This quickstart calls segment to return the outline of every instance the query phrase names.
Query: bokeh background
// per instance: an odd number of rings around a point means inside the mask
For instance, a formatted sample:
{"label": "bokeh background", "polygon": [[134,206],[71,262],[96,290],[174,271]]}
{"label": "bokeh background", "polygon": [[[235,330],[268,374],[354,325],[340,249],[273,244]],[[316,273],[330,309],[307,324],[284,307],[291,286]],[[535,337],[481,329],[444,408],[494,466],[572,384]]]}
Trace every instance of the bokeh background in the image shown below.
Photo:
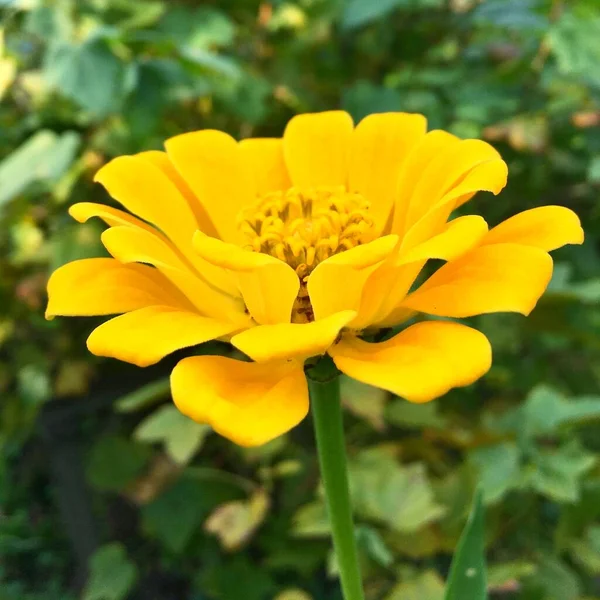
{"label": "bokeh background", "polygon": [[[496,356],[492,370],[480,383],[420,407],[346,379],[343,388],[357,530],[368,600],[441,600],[444,578],[477,481],[485,487],[490,596],[497,600],[590,600],[600,598],[600,267],[600,3],[596,0],[235,0],[0,0],[0,600],[339,600],[310,422],[261,449],[244,451],[179,415],[170,402],[167,376],[177,356],[145,370],[89,356],[84,341],[96,319],[43,319],[48,273],[69,260],[102,255],[99,223],[75,225],[66,214],[70,203],[108,200],[92,179],[95,171],[113,156],[159,147],[164,138],[198,128],[221,128],[239,137],[279,135],[293,113],[343,107],[357,119],[373,112],[397,110],[426,113],[432,128],[443,127],[463,137],[482,137],[496,146],[510,165],[509,185],[499,198],[482,193],[467,206],[493,224],[521,210],[545,204],[567,205],[581,216],[587,236],[585,245],[555,252],[556,271],[550,289],[530,318],[498,314],[471,320],[491,338]],[[227,352],[227,348],[211,346],[198,351]]]}

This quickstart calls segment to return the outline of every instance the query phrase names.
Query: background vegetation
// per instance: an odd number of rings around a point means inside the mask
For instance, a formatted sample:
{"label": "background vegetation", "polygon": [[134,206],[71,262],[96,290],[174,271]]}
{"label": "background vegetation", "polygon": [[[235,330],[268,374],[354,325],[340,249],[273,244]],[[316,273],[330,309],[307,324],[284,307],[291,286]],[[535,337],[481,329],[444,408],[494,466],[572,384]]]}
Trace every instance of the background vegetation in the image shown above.
{"label": "background vegetation", "polygon": [[100,165],[116,155],[157,147],[165,137],[196,128],[219,127],[237,136],[279,135],[287,119],[297,112],[343,107],[358,119],[371,112],[398,110],[424,112],[432,126],[491,141],[509,162],[510,183],[499,199],[482,193],[469,207],[494,223],[525,208],[554,203],[569,206],[581,215],[587,235],[586,245],[556,252],[556,270],[550,291],[529,319],[514,315],[486,316],[475,323],[493,340],[495,367],[480,383],[420,407],[349,380],[343,381],[356,520],[369,600],[440,600],[451,553],[464,522],[476,480],[484,484],[491,596],[496,599],[568,600],[600,598],[600,264],[598,257],[600,223],[600,4],[595,0],[251,0],[0,0],[0,398],[0,600],[126,599],[229,600],[336,600],[337,595],[310,422],[259,450],[244,451],[179,415],[170,403],[166,376],[176,357],[145,371],[89,356],[84,345],[94,319],[44,321],[45,285],[50,270],[75,258],[101,255],[98,223],[74,225],[66,214],[69,203],[108,200],[91,178]]}

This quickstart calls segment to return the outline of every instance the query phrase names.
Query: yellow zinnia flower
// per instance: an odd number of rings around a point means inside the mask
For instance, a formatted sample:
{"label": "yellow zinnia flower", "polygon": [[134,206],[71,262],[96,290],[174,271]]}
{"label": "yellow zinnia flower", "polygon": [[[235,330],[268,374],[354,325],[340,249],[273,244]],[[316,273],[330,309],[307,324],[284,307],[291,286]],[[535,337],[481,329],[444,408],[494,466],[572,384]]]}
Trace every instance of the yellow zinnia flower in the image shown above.
{"label": "yellow zinnia flower", "polygon": [[[296,116],[288,124],[282,139],[249,139],[238,142],[223,132],[206,129],[168,139],[165,152],[154,151],[116,158],[101,169],[95,177],[129,212],[94,203],[72,205],[70,213],[80,223],[97,216],[110,225],[101,238],[112,257],[74,261],[58,269],[50,278],[47,316],[122,314],[95,328],[88,340],[89,351],[146,367],[173,351],[218,338],[225,339],[253,360],[246,362],[220,356],[195,356],[181,360],[172,373],[172,394],[178,409],[195,420],[211,424],[216,431],[241,445],[260,445],[292,428],[306,416],[309,403],[304,370],[305,359],[329,353],[338,369],[357,380],[386,389],[413,402],[425,402],[478,379],[491,367],[491,345],[482,333],[454,321],[420,321],[380,344],[365,340],[376,330],[403,323],[417,313],[458,319],[501,310],[529,314],[546,288],[553,270],[548,250],[584,240],[578,217],[566,207],[548,206],[522,212],[488,231],[487,223],[479,216],[464,216],[448,221],[450,214],[481,189],[498,194],[506,182],[508,168],[495,149],[481,140],[462,140],[444,131],[426,131],[426,118],[416,114],[394,113],[369,115],[355,127],[349,114],[338,111]],[[429,258],[447,262],[414,291],[414,282]]]}

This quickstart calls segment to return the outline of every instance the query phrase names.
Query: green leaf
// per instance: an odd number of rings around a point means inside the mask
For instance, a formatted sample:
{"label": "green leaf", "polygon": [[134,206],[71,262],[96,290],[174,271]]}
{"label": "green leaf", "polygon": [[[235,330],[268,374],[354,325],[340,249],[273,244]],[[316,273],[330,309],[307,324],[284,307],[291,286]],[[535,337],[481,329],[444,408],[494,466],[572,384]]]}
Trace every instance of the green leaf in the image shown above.
{"label": "green leaf", "polygon": [[85,258],[91,258],[106,255],[106,252],[101,242],[100,236],[102,229],[101,225],[96,222],[89,222],[84,224],[70,224],[57,230],[52,236],[49,241],[50,253],[50,270],[54,270],[63,265],[69,262]]}
{"label": "green leaf", "polygon": [[535,580],[545,593],[543,597],[552,600],[579,600],[581,591],[581,587],[576,573],[560,560],[554,557],[546,557],[540,561],[535,577]]}
{"label": "green leaf", "polygon": [[430,428],[439,429],[446,426],[446,420],[438,414],[439,403],[434,401],[423,404],[417,404],[398,399],[387,406],[385,414],[386,420],[393,424],[403,428],[412,429]]}
{"label": "green leaf", "polygon": [[469,454],[469,459],[475,466],[479,475],[479,479],[483,494],[485,503],[494,503],[501,499],[507,492],[518,485],[521,471],[520,462],[521,454],[515,443],[506,442],[476,449]]}
{"label": "green leaf", "polygon": [[444,6],[444,0],[379,0],[375,1],[365,0],[348,0],[342,15],[342,27],[349,30],[362,26],[383,18],[397,8],[436,8]]}
{"label": "green leaf", "polygon": [[572,540],[569,546],[572,558],[582,566],[591,576],[600,575],[600,526],[596,525],[591,525],[583,539]]}
{"label": "green leaf", "polygon": [[142,508],[142,529],[150,536],[159,540],[172,552],[182,552],[203,521],[214,508],[220,504],[240,498],[240,492],[237,487],[227,482],[216,481],[196,480],[186,474],[150,503]]}
{"label": "green leaf", "polygon": [[383,522],[400,533],[408,533],[413,532],[436,520],[444,514],[444,508],[435,502],[432,488],[423,465],[418,463],[407,465],[401,465],[384,451],[377,448],[361,452],[350,464],[349,472],[352,497],[356,512],[363,517]]}
{"label": "green leaf", "polygon": [[367,81],[361,80],[344,89],[342,97],[342,107],[349,112],[357,122],[366,116],[373,113],[379,113],[391,111],[398,111],[401,106],[402,96],[397,90],[375,85]]}
{"label": "green leaf", "polygon": [[485,549],[484,545],[485,539],[483,497],[482,490],[478,490],[475,496],[471,513],[457,547],[454,555],[448,579],[444,600],[487,600],[487,583],[485,559]]}
{"label": "green leaf", "polygon": [[500,589],[507,585],[515,582],[532,575],[536,570],[536,565],[530,562],[520,561],[511,561],[513,562],[502,563],[491,565],[488,570],[488,588],[492,591],[495,587]]}
{"label": "green leaf", "polygon": [[158,401],[163,399],[170,394],[170,382],[168,376],[166,378],[151,382],[116,400],[115,405],[117,411],[126,413],[136,411],[146,407]]}
{"label": "green leaf", "polygon": [[388,392],[357,381],[348,377],[340,378],[341,395],[344,406],[351,412],[367,421],[375,429],[379,431],[385,429],[385,424],[383,416],[386,402],[389,397]]}
{"label": "green leaf", "polygon": [[142,472],[151,454],[150,449],[140,445],[126,438],[110,435],[105,437],[100,437],[92,448],[86,468],[86,475],[91,484],[98,489],[108,491],[120,491],[135,480]]}
{"label": "green leaf", "polygon": [[206,569],[203,575],[203,589],[209,589],[213,592],[211,596],[220,600],[264,600],[268,598],[273,598],[276,588],[272,575],[259,565],[251,563],[250,553],[240,553],[226,562],[222,562],[213,569]]}
{"label": "green leaf", "polygon": [[78,148],[81,136],[73,132],[67,132],[59,136],[50,130],[41,130],[34,134],[25,142],[0,162],[0,206],[22,193],[33,183],[41,181],[46,181],[54,182],[60,178],[72,163]]}
{"label": "green leaf", "polygon": [[600,397],[584,397],[568,400],[552,388],[545,386],[537,386],[528,396],[522,408],[519,421],[521,430],[526,437],[533,437],[555,433],[560,427],[594,419],[600,418]]}
{"label": "green leaf", "polygon": [[137,569],[134,563],[128,558],[124,546],[119,543],[112,543],[103,546],[95,552],[90,562],[90,576],[82,596],[82,600],[123,600],[127,597],[138,577]]}
{"label": "green leaf", "polygon": [[550,30],[548,38],[560,72],[566,75],[577,76],[595,85],[600,85],[600,76],[596,67],[600,61],[600,47],[597,42],[600,35],[600,15],[580,17],[570,12],[565,12],[557,22]]}
{"label": "green leaf", "polygon": [[548,450],[540,451],[534,458],[535,467],[530,476],[530,482],[533,487],[542,494],[560,503],[571,503],[579,500],[581,481],[584,475],[595,465],[597,458],[594,454],[585,451],[577,440],[573,440],[556,450]]}
{"label": "green leaf", "polygon": [[211,429],[209,425],[197,423],[184,415],[174,406],[170,404],[161,407],[142,421],[135,430],[133,434],[137,440],[149,442],[162,442],[168,454],[179,464],[186,464],[200,448]]}
{"label": "green leaf", "polygon": [[172,7],[161,20],[158,31],[181,47],[199,48],[206,49],[228,46],[233,42],[235,33],[235,25],[224,12],[208,7],[201,7],[195,10],[191,10],[184,7]]}
{"label": "green leaf", "polygon": [[368,557],[378,564],[384,567],[388,567],[394,563],[394,557],[390,550],[377,530],[369,526],[363,525],[356,527],[355,535],[358,547],[365,552]]}
{"label": "green leaf", "polygon": [[328,536],[331,531],[326,507],[324,502],[319,500],[303,506],[294,514],[292,532],[294,536],[303,537],[321,537]]}
{"label": "green leaf", "polygon": [[78,45],[67,42],[59,42],[51,46],[45,59],[44,73],[49,83],[57,89],[60,93],[73,100],[94,116],[100,117],[118,109],[124,97],[126,89],[126,71],[124,63],[114,55],[103,39],[91,39]]}
{"label": "green leaf", "polygon": [[45,6],[40,4],[27,14],[24,25],[24,30],[31,35],[38,37],[50,42],[56,39],[67,39],[72,33],[73,25],[69,11],[65,11],[63,7],[57,6]]}
{"label": "green leaf", "polygon": [[399,5],[404,1],[402,0],[380,0],[377,2],[373,2],[362,0],[349,0],[346,4],[342,17],[342,27],[346,29],[353,29],[379,19],[390,13]]}
{"label": "green leaf", "polygon": [[40,365],[32,364],[23,366],[19,371],[17,377],[19,395],[25,403],[36,406],[42,404],[50,399],[52,395],[52,386],[48,372]]}
{"label": "green leaf", "polygon": [[524,30],[529,32],[542,29],[547,26],[547,19],[536,13],[537,0],[488,0],[481,4],[474,12],[473,16],[475,23],[484,23],[510,30]]}
{"label": "green leaf", "polygon": [[587,179],[592,183],[600,183],[600,155],[596,155],[592,157],[592,158],[588,167],[587,174]]}

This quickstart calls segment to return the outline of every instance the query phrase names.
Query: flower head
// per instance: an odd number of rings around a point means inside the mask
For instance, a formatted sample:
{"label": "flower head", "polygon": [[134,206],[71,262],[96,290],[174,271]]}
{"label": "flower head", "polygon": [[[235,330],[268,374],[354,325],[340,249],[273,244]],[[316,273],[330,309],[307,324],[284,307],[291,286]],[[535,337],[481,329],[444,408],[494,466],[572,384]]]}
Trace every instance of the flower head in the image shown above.
{"label": "flower head", "polygon": [[[215,339],[225,339],[248,356],[252,363],[219,356],[195,356],[181,360],[172,373],[172,396],[180,410],[195,420],[210,423],[219,433],[242,445],[260,445],[294,427],[308,412],[308,395],[304,372],[305,360],[328,353],[341,372],[416,402],[424,402],[479,379],[491,366],[491,348],[483,333],[449,320],[422,320],[380,343],[371,341],[378,330],[402,325],[417,314],[459,318],[500,311],[531,312],[553,273],[548,250],[584,240],[578,217],[566,207],[548,206],[522,212],[490,230],[481,216],[463,216],[449,220],[452,212],[481,190],[498,194],[506,183],[507,166],[492,146],[480,140],[463,140],[443,131],[428,131],[422,115],[401,113],[373,114],[356,125],[344,111],[294,116],[281,139],[250,139],[239,142],[221,131],[205,130],[176,136],[166,142],[166,152],[154,151],[116,158],[101,169],[95,177],[128,212],[91,202],[72,205],[70,214],[80,222],[99,216],[108,226],[101,239],[112,257],[74,261],[58,269],[50,278],[47,315],[118,315],[95,329],[88,339],[89,351],[146,367],[174,351]],[[414,283],[429,259],[439,259],[445,263],[418,287]]]}

